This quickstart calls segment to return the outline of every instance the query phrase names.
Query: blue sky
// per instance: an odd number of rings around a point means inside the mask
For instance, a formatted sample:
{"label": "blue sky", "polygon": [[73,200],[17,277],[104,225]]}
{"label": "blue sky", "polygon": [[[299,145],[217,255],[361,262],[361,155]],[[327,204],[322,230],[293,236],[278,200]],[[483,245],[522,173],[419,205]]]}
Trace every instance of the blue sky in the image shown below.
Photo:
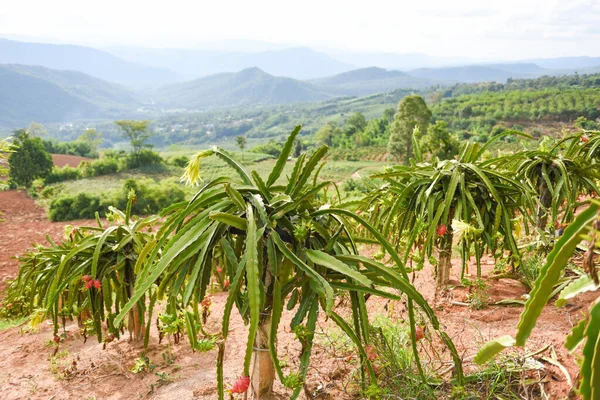
{"label": "blue sky", "polygon": [[430,0],[426,1],[382,0],[357,1],[353,0],[310,0],[298,1],[266,0],[242,1],[222,0],[170,1],[112,0],[93,2],[77,0],[21,0],[0,2],[0,36],[24,37],[97,46],[124,45],[140,45],[148,47],[192,47],[206,41],[245,39],[288,44],[345,49],[356,51],[408,53],[417,52],[435,56],[456,56],[477,59],[515,59],[583,55],[600,56],[600,0]]}

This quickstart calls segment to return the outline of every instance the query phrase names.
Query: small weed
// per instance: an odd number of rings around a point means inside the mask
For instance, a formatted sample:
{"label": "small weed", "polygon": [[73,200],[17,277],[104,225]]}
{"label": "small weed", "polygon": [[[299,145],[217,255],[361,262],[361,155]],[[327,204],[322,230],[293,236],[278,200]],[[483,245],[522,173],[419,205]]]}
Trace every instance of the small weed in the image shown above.
{"label": "small weed", "polygon": [[[327,348],[334,348],[337,354],[345,356],[350,354],[354,354],[355,348],[354,344],[351,340],[344,332],[339,329],[328,329],[325,333],[325,331],[316,333],[315,338],[316,344],[322,347]],[[286,365],[288,364],[286,361]]]}
{"label": "small weed", "polygon": [[165,335],[173,337],[175,344],[179,343],[179,341],[182,336],[184,329],[185,322],[184,319],[183,314],[172,314],[164,313],[159,315],[158,319],[159,323],[158,325],[159,333],[159,344],[164,336]]}
{"label": "small weed", "polygon": [[68,376],[72,372],[69,363],[65,359],[69,354],[67,350],[63,350],[58,352],[53,356],[50,357],[50,372],[54,375],[56,379],[61,380]]}
{"label": "small weed", "polygon": [[364,396],[369,399],[381,399],[383,395],[389,394],[389,392],[384,390],[377,385],[373,384],[368,387],[366,391],[364,391]]}
{"label": "small weed", "polygon": [[57,359],[62,359],[66,358],[69,354],[70,353],[66,350],[64,350],[57,352],[57,354],[53,357]]}
{"label": "small weed", "polygon": [[467,296],[468,301],[473,309],[478,310],[484,309],[488,306],[490,298],[489,290],[489,286],[484,280],[478,279],[473,282],[467,280],[463,280],[463,284],[469,288],[469,293]]}
{"label": "small weed", "polygon": [[282,383],[286,388],[291,389],[295,389],[301,386],[302,384],[300,377],[298,373],[291,373],[288,375],[284,376]]}
{"label": "small weed", "polygon": [[215,338],[211,338],[209,339],[199,339],[196,344],[195,349],[197,351],[202,352],[206,352],[211,350],[215,347],[217,339]]}
{"label": "small weed", "polygon": [[38,383],[32,378],[27,381],[28,387],[29,385],[29,390],[31,394],[35,394],[37,391],[38,387]]}
{"label": "small weed", "polygon": [[[380,369],[379,380],[379,386],[372,384],[364,394],[369,398],[395,398],[390,396],[394,394],[401,398],[433,398],[433,389],[418,379],[412,379],[415,375],[414,365],[410,339],[410,330],[408,325],[401,323],[397,323],[384,316],[377,316],[373,321],[371,341],[376,358],[376,363]],[[426,376],[432,375],[425,370]]]}
{"label": "small weed", "polygon": [[135,364],[131,367],[130,371],[134,373],[151,372],[155,369],[156,365],[154,365],[151,361],[145,354],[146,353],[142,353],[140,357],[135,360]]}
{"label": "small weed", "polygon": [[173,382],[172,378],[170,377],[168,373],[164,372],[156,372],[155,374],[158,378],[157,382],[150,385],[150,391],[146,394],[151,395],[154,393],[154,390],[161,387],[169,384]]}
{"label": "small weed", "polygon": [[280,366],[281,368],[285,368],[289,367],[289,359],[288,361],[287,356],[282,359],[280,361]]}
{"label": "small weed", "polygon": [[513,354],[505,354],[496,361],[479,368],[472,374],[465,376],[466,386],[459,387],[443,383],[447,378],[436,375],[435,370],[424,368],[426,383],[419,379],[414,366],[414,361],[410,345],[410,329],[406,324],[393,322],[387,317],[377,316],[373,323],[371,340],[376,356],[374,364],[378,372],[378,385],[371,385],[363,393],[363,398],[376,399],[454,399],[458,400],[499,399],[539,398],[537,397],[520,397],[523,391],[530,393],[535,392],[541,377],[531,379],[538,371],[538,363],[531,358],[523,359]]}
{"label": "small weed", "polygon": [[176,357],[172,352],[170,348],[170,346],[165,353],[164,351],[162,354],[161,353],[164,362],[166,365],[170,365],[174,364]]}
{"label": "small weed", "polygon": [[543,265],[544,261],[544,256],[538,253],[534,253],[528,257],[523,257],[519,266],[519,270],[523,276],[524,283],[530,288],[532,288],[534,283],[538,276],[539,272]]}

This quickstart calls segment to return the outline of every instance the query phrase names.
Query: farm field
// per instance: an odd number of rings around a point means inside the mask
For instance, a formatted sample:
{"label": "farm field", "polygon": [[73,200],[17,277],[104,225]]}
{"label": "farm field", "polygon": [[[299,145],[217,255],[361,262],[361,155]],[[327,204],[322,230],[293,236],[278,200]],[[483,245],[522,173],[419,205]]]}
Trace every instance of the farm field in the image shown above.
{"label": "farm field", "polygon": [[[67,323],[66,339],[60,345],[57,356],[52,357],[53,349],[46,344],[52,337],[52,327],[44,322],[35,331],[23,333],[27,325],[5,328],[0,331],[0,397],[5,399],[36,398],[76,399],[94,397],[112,399],[146,397],[161,399],[177,397],[183,399],[216,399],[215,374],[216,351],[193,354],[185,340],[176,345],[165,338],[160,345],[155,331],[146,354],[155,368],[152,373],[134,374],[129,370],[143,351],[142,345],[127,342],[126,336],[107,345],[105,350],[91,337],[85,343],[77,323]],[[450,288],[435,299],[435,283],[429,266],[416,275],[415,286],[431,303],[464,360],[466,370],[475,371],[480,369],[471,362],[479,347],[488,340],[509,332],[516,326],[522,306],[493,305],[497,301],[508,299],[521,299],[526,292],[521,284],[510,279],[488,280],[488,274],[493,267],[490,260],[484,260],[484,278],[490,285],[490,306],[482,310],[465,307],[467,289],[460,287],[457,268],[453,270]],[[536,368],[527,372],[517,372],[511,379],[518,391],[521,378],[531,379],[523,391],[540,394],[542,389],[552,398],[567,398],[571,386],[567,379],[576,380],[578,370],[574,357],[567,352],[563,345],[565,335],[582,316],[594,293],[574,299],[563,309],[548,304],[541,316],[536,330],[524,350],[504,355],[516,362]],[[56,241],[62,237],[66,223],[48,223],[42,209],[20,192],[0,191],[0,210],[7,215],[2,227],[9,239],[0,246],[2,279],[13,278],[17,272],[17,261],[7,256],[25,252],[32,243],[43,243],[47,233]],[[356,365],[355,353],[349,345],[324,318],[320,318],[316,333],[313,363],[307,378],[307,386],[322,398],[356,398],[351,395]],[[232,383],[241,372],[238,353],[243,352],[248,329],[234,312],[225,358],[225,382]],[[372,321],[377,322],[379,316],[401,323],[406,317],[406,310],[402,302],[374,299],[367,302]],[[299,348],[293,334],[286,327],[294,314],[293,310],[284,312],[279,340],[280,357],[294,365]],[[206,327],[208,331],[218,331],[227,292],[216,292],[212,295],[213,303]],[[348,304],[336,305],[336,311],[344,315],[349,313]],[[277,385],[278,398],[288,398],[285,388]],[[95,221],[75,221],[68,224],[75,226],[95,223]],[[363,246],[360,254],[371,255],[374,249]],[[553,364],[552,360],[564,366],[569,375]],[[158,374],[166,373],[169,378],[165,382]],[[426,332],[426,340],[436,341]],[[481,387],[482,393],[492,388]],[[527,358],[522,355],[536,353]]]}
{"label": "farm field", "polygon": [[53,158],[53,162],[56,167],[62,167],[67,166],[76,167],[84,161],[89,161],[89,158],[74,155],[60,154],[55,154],[51,157]]}
{"label": "farm field", "polygon": [[600,400],[600,0],[541,1],[489,2],[457,1],[364,3],[243,1],[166,3],[156,8],[141,2],[88,3],[59,0],[31,5],[22,0],[0,10],[0,400],[143,400]]}
{"label": "farm field", "polygon": [[[183,172],[183,168],[171,166],[156,172],[148,173],[142,170],[136,170],[96,177],[77,179],[44,186],[50,194],[46,195],[42,192],[36,200],[39,205],[47,208],[51,201],[65,194],[72,196],[81,193],[109,196],[114,193],[121,191],[124,184],[128,179],[143,182],[174,185],[184,191],[189,200],[195,192],[196,188],[187,186],[179,180]],[[346,193],[342,184],[348,178],[360,179],[367,178],[370,174],[382,171],[390,162],[361,160],[355,161],[329,160],[321,172],[321,177],[337,183],[343,197],[349,196],[356,196],[360,193]],[[244,165],[255,170],[262,176],[268,175],[275,165],[276,160],[268,155],[248,153],[241,159]],[[223,176],[232,178],[236,175],[222,161],[211,159],[202,164],[202,178],[207,181]],[[285,176],[290,174],[294,163],[290,161],[286,165],[280,181],[282,182]],[[166,152],[165,157],[172,156],[172,153]],[[190,152],[183,152],[184,156],[189,156]],[[240,153],[234,153],[235,157],[240,157]],[[177,152],[178,156],[182,156],[181,152]],[[59,160],[64,160],[63,155]]]}
{"label": "farm field", "polygon": [[[1,171],[0,214],[4,241],[0,244],[0,398],[84,398],[328,399],[595,399],[599,393],[600,310],[597,259],[600,235],[600,128],[596,74],[431,88],[423,97],[400,90],[397,108],[386,107],[386,94],[322,103],[323,109],[308,104],[271,114],[268,107],[208,112],[218,123],[194,113],[172,114],[171,128],[155,120],[119,120],[107,125],[108,136],[91,127],[60,127],[59,132],[78,134],[70,141],[47,140],[45,126],[35,123],[0,142]],[[294,111],[318,114],[318,126],[288,128]]]}

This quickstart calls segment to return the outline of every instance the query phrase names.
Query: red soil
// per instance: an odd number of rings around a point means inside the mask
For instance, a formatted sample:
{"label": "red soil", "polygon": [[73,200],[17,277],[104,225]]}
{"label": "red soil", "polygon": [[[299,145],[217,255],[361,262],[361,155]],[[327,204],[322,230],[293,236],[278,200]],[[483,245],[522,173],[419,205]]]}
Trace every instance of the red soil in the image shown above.
{"label": "red soil", "polygon": [[[22,334],[19,327],[0,331],[0,399],[78,399],[82,398],[115,399],[147,397],[155,399],[216,399],[215,350],[205,353],[192,353],[185,339],[178,344],[158,343],[156,331],[152,332],[147,355],[156,366],[155,372],[167,372],[172,382],[162,386],[157,385],[159,378],[154,373],[134,374],[129,371],[143,350],[141,346],[127,342],[127,335],[109,344],[104,351],[92,336],[85,344],[75,322],[67,325],[67,339],[60,345],[61,357],[53,369],[50,360],[52,349],[44,344],[53,338],[50,323],[42,323],[36,331]],[[474,371],[472,359],[478,348],[489,339],[508,334],[514,335],[522,307],[492,306],[479,310],[455,304],[466,301],[467,289],[456,287],[441,294],[436,303],[436,311],[443,327],[453,340],[464,360],[467,371]],[[42,243],[46,234],[59,241],[66,223],[50,223],[41,209],[21,191],[0,192],[0,211],[5,213],[6,222],[1,224],[2,239],[0,243],[0,273],[3,280],[14,277],[18,267],[16,260],[10,257],[25,251],[34,243]],[[318,324],[312,363],[307,380],[313,394],[320,388],[318,399],[336,398],[340,400],[352,398],[347,391],[348,383],[356,378],[350,375],[354,364],[348,362],[355,354],[328,345],[327,334],[329,322],[322,315]],[[559,309],[551,303],[545,309],[525,349],[517,352],[523,354],[551,345],[557,354],[557,360],[565,366],[574,383],[578,380],[575,358],[563,348],[565,336],[584,313],[596,294],[590,293]],[[247,330],[238,314],[234,311],[225,356],[225,381],[228,388],[241,375]],[[549,349],[537,356],[542,366],[540,385],[552,400],[569,397],[570,386],[561,370],[538,357],[550,357]],[[299,345],[288,327],[293,313],[285,311],[281,326],[278,346],[280,357],[295,371],[298,365]],[[520,299],[526,292],[519,282],[503,279],[490,282],[490,304],[501,299]],[[368,302],[369,315],[382,314],[400,322],[407,317],[404,304],[371,298]],[[215,293],[211,314],[206,328],[210,333],[219,331],[226,293]],[[434,302],[435,286],[429,268],[416,274],[415,285],[429,301]],[[420,344],[434,343],[443,359],[448,359],[447,351],[443,351],[431,333],[426,331],[426,338]],[[280,399],[289,398],[289,393],[277,382],[275,387]],[[338,305],[337,311],[347,316],[347,305]],[[63,373],[66,369],[70,370],[65,378],[58,379],[56,372]],[[169,364],[163,357],[171,353],[175,360]],[[93,221],[76,221],[69,225],[89,224]],[[491,270],[492,264],[484,265],[484,274]],[[365,249],[364,254],[372,253],[372,249]],[[459,271],[454,268],[454,279]],[[424,353],[423,361],[429,362]],[[532,395],[526,398],[539,398]]]}
{"label": "red soil", "polygon": [[0,223],[0,230],[2,234],[0,242],[0,290],[4,289],[6,279],[13,278],[17,273],[17,263],[14,257],[24,252],[36,244],[46,244],[46,234],[56,241],[62,241],[65,225],[79,225],[92,223],[92,221],[75,221],[59,223],[53,223],[49,221],[43,209],[27,196],[25,191],[0,191],[0,212],[5,222]]}
{"label": "red soil", "polygon": [[74,155],[56,154],[52,154],[52,158],[55,166],[59,167],[63,167],[67,165],[73,167],[77,167],[83,161],[89,161],[89,158]]}

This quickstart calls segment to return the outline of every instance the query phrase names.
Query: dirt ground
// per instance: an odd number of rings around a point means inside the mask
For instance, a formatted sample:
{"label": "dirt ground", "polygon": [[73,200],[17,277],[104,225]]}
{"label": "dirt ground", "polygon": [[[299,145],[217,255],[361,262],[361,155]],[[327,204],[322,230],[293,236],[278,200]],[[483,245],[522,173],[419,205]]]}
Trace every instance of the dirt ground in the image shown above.
{"label": "dirt ground", "polygon": [[77,167],[83,161],[89,161],[89,158],[74,155],[56,154],[52,154],[53,164],[58,167],[63,167],[67,165],[73,167]]}
{"label": "dirt ground", "polygon": [[[128,371],[143,351],[142,346],[128,342],[126,335],[103,348],[93,337],[84,342],[76,323],[67,325],[67,338],[60,346],[57,356],[51,362],[53,349],[48,343],[53,338],[51,325],[45,322],[32,332],[27,332],[26,326],[10,328],[0,331],[0,399],[130,399],[141,398],[164,399],[216,399],[215,350],[205,353],[192,353],[185,339],[178,344],[171,343],[166,339],[159,345],[156,332],[152,333],[147,355],[155,367],[152,373],[136,374]],[[442,324],[463,357],[467,370],[473,370],[472,359],[478,348],[488,340],[503,335],[514,334],[522,307],[492,305],[480,311],[460,304],[466,301],[467,289],[456,287],[440,295],[435,307]],[[51,223],[40,208],[21,191],[0,191],[0,212],[5,213],[5,222],[0,225],[0,287],[5,288],[5,281],[17,275],[17,261],[12,257],[25,251],[34,243],[43,243],[47,234],[55,240],[61,239],[65,225],[87,225],[94,221],[78,221],[66,223]],[[573,383],[578,380],[575,358],[565,350],[563,344],[567,333],[587,310],[587,305],[597,294],[589,293],[561,309],[551,304],[546,307],[525,349],[521,353],[534,352],[550,345],[556,352],[557,361],[564,365]],[[353,355],[337,354],[327,343],[327,320],[320,318],[316,336],[313,362],[309,371],[308,384],[316,398],[349,399],[349,383],[352,379],[348,361]],[[241,373],[247,330],[238,314],[234,311],[225,356],[225,383],[229,387]],[[543,369],[541,386],[551,399],[567,399],[571,387],[561,369],[540,358]],[[280,356],[293,371],[297,368],[300,347],[288,327],[293,313],[286,311],[280,329],[281,335],[278,345]],[[521,299],[526,292],[521,284],[512,280],[502,279],[490,282],[490,303],[504,299]],[[369,315],[384,314],[398,321],[405,317],[404,305],[371,298],[368,302]],[[211,333],[219,330],[226,293],[215,293],[207,328]],[[435,292],[431,272],[427,269],[418,273],[414,284],[428,300],[433,301]],[[289,393],[277,382],[275,389],[281,399],[289,398]],[[168,373],[168,379],[161,380],[157,373]],[[492,266],[488,261],[484,266],[484,271],[490,271]],[[549,357],[550,349],[539,355]],[[344,313],[343,305],[337,312]]]}

